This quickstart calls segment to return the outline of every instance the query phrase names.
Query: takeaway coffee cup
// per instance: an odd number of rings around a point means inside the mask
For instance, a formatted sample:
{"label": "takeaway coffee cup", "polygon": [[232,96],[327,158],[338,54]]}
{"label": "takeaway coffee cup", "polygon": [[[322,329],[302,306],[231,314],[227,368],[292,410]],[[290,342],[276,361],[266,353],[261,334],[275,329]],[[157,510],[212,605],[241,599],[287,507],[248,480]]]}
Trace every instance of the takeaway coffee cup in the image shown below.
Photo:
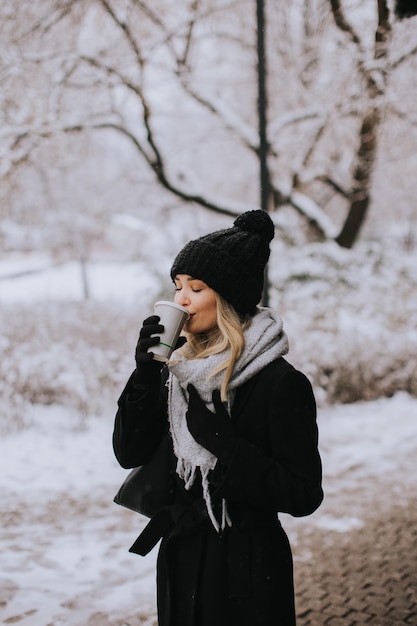
{"label": "takeaway coffee cup", "polygon": [[190,317],[187,309],[175,303],[168,301],[157,301],[154,306],[155,312],[160,318],[160,322],[164,327],[164,331],[160,336],[160,343],[150,348],[154,355],[155,360],[164,362],[168,361],[176,345],[179,336],[184,324]]}

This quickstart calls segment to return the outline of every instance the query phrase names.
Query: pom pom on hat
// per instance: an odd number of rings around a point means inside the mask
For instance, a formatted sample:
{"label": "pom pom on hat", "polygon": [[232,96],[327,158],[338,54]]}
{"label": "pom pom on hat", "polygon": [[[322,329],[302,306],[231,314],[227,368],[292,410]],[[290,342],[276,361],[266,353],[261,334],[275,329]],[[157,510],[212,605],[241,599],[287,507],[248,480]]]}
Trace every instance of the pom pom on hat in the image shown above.
{"label": "pom pom on hat", "polygon": [[245,212],[237,218],[234,223],[234,226],[244,231],[256,233],[269,242],[274,238],[274,226],[272,221],[268,214],[265,211],[257,210]]}
{"label": "pom pom on hat", "polygon": [[262,296],[264,280],[264,270],[270,254],[269,242],[274,238],[274,226],[272,220],[266,212],[261,210],[254,210],[241,214],[235,221],[233,227],[213,232],[198,239],[189,242],[178,254],[171,269],[171,276],[173,280],[177,274],[188,274],[203,281],[218,293],[240,313],[253,315]]}
{"label": "pom pom on hat", "polygon": [[417,15],[417,0],[397,0],[395,6],[395,12],[396,16],[400,19],[413,17],[413,16]]}

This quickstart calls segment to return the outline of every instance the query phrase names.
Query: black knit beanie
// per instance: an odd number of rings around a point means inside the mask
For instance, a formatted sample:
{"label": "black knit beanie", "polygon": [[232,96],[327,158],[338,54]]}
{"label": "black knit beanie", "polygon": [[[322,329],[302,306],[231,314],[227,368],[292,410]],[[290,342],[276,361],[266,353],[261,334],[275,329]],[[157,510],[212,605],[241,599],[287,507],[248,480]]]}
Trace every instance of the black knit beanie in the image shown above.
{"label": "black knit beanie", "polygon": [[253,210],[242,214],[235,221],[233,227],[217,231],[190,242],[178,253],[171,269],[171,276],[173,280],[177,274],[187,274],[204,282],[233,306],[238,313],[253,315],[262,296],[264,280],[264,270],[270,254],[269,242],[274,238],[274,225],[268,214],[262,210]]}

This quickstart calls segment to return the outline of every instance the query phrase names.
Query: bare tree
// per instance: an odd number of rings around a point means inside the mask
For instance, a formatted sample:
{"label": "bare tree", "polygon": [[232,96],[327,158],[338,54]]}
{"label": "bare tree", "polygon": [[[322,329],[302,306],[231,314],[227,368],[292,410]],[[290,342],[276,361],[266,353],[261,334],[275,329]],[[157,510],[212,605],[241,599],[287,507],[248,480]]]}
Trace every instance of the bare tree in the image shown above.
{"label": "bare tree", "polygon": [[[13,105],[3,108],[3,179],[11,181],[16,167],[38,166],[43,147],[66,137],[70,143],[99,132],[123,139],[152,173],[160,188],[181,202],[194,204],[221,214],[234,215],[258,205],[258,163],[259,145],[256,110],[256,13],[235,0],[191,0],[175,5],[168,0],[150,3],[145,0],[88,0],[41,0],[35,4],[24,0],[16,6],[8,5],[1,8],[8,49],[2,61],[3,98],[15,99]],[[366,19],[360,30],[353,18],[354,2],[345,11],[340,0],[296,0],[288,6],[266,5],[268,48],[270,117],[268,123],[270,180],[274,222],[291,241],[294,237],[284,215],[294,209],[311,236],[333,240],[345,247],[353,246],[366,216],[372,194],[372,181],[382,120],[393,114],[386,104],[388,77],[416,55],[415,45],[398,53],[390,48],[392,33],[397,25],[384,0],[362,9]],[[342,62],[336,68],[332,53],[336,48]],[[373,49],[367,44],[373,28]],[[357,132],[358,145],[351,140]],[[61,159],[69,158],[64,150]]]}
{"label": "bare tree", "polygon": [[[341,246],[351,248],[357,238],[367,213],[370,201],[373,172],[377,153],[379,127],[382,119],[385,106],[384,96],[386,92],[387,81],[392,70],[392,62],[389,55],[392,27],[390,20],[390,12],[386,0],[377,0],[377,22],[374,37],[374,47],[373,60],[367,59],[363,47],[361,39],[354,27],[347,19],[339,0],[329,0],[336,26],[343,31],[356,49],[357,69],[366,90],[365,106],[359,133],[358,147],[354,164],[352,185],[348,195],[349,201],[349,209],[341,230],[336,239]],[[415,54],[415,49],[409,53]],[[404,56],[403,61],[408,57]]]}
{"label": "bare tree", "polygon": [[[303,6],[304,45],[290,69],[298,74],[301,86],[306,86],[307,90],[298,89],[301,100],[305,94],[311,101],[312,85],[323,83],[323,76],[332,74],[335,87],[327,80],[322,105],[316,97],[314,105],[306,106],[304,118],[301,108],[272,122],[276,136],[275,151],[286,124],[291,127],[293,139],[298,140],[301,127],[307,131],[295,166],[286,196],[275,186],[274,191],[277,207],[289,203],[307,219],[318,237],[334,240],[341,246],[351,248],[358,237],[367,215],[373,192],[373,176],[378,154],[378,142],[382,124],[389,124],[396,115],[393,94],[387,95],[390,76],[416,57],[416,48],[405,32],[403,48],[392,48],[392,34],[399,26],[384,0],[377,0],[355,12],[358,7],[349,1],[325,0],[340,35],[339,41],[332,47],[320,50],[320,46],[329,39],[326,29],[327,14],[324,3],[310,1]],[[349,169],[337,167],[350,151]],[[341,220],[335,220],[334,205],[345,208],[343,213],[339,210]],[[334,66],[321,65],[326,57]],[[333,209],[324,209],[330,197]],[[339,131],[343,126],[347,129],[343,134]],[[407,18],[412,15],[408,6]],[[351,140],[357,136],[356,146]]]}

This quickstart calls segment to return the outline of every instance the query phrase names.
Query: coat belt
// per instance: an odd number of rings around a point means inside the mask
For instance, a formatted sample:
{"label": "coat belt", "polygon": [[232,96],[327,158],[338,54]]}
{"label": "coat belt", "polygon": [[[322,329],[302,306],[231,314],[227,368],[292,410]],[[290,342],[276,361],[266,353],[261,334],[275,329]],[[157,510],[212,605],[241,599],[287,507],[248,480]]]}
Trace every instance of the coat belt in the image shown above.
{"label": "coat belt", "polygon": [[128,551],[134,553],[144,556],[149,553],[162,537],[164,537],[171,533],[175,527],[175,532],[179,534],[185,534],[192,531],[202,523],[207,523],[209,519],[203,498],[193,502],[192,506],[176,505],[172,505],[162,508],[153,516]]}

